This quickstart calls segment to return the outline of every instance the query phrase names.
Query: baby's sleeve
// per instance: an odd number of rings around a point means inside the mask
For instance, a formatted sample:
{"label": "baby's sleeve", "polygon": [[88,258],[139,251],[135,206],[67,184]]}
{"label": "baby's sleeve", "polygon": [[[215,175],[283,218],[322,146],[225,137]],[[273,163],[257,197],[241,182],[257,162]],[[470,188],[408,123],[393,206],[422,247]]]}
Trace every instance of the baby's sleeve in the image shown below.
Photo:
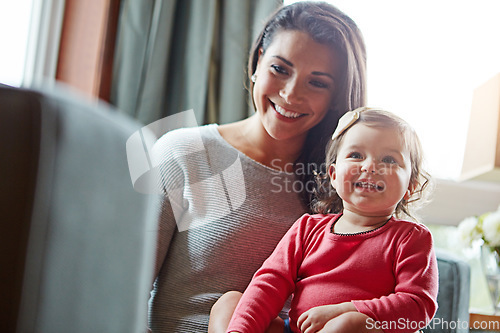
{"label": "baby's sleeve", "polygon": [[432,235],[424,225],[416,225],[397,245],[395,252],[396,260],[394,266],[396,282],[394,293],[371,300],[358,300],[353,302],[358,311],[367,315],[374,320],[370,325],[375,325],[375,321],[386,333],[395,332],[414,332],[426,326],[432,319],[437,309],[438,276],[437,263],[433,247]]}
{"label": "baby's sleeve", "polygon": [[255,274],[240,300],[229,325],[227,332],[242,332],[247,333],[260,332],[264,332],[267,328],[272,320],[277,317],[284,304],[288,298],[294,291],[297,274],[302,258],[302,246],[304,230],[309,216],[306,214],[299,219],[289,230],[280,241],[270,257],[268,257],[261,267]]}

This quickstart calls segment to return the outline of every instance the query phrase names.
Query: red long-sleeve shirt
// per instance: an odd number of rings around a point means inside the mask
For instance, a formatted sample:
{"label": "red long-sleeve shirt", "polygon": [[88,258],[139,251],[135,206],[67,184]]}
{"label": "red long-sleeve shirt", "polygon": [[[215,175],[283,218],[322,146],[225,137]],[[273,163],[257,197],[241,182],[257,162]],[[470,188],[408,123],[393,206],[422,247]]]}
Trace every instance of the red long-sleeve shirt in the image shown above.
{"label": "red long-sleeve shirt", "polygon": [[273,253],[256,273],[240,301],[229,325],[228,332],[264,332],[271,320],[277,316],[289,295],[294,294],[289,315],[292,332],[299,332],[296,323],[299,316],[310,308],[323,305],[352,301],[358,311],[367,315],[380,323],[385,332],[413,332],[429,323],[435,313],[437,306],[438,276],[436,259],[433,248],[432,236],[427,228],[421,224],[391,218],[386,224],[372,231],[346,235],[332,233],[333,225],[340,215],[311,215],[305,214],[293,225],[280,242]]}

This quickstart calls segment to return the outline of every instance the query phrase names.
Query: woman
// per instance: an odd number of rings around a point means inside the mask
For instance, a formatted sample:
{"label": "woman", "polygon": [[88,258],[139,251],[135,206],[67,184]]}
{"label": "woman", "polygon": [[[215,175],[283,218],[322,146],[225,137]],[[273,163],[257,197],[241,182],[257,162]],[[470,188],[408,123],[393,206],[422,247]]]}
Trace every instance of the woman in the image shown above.
{"label": "woman", "polygon": [[340,116],[347,111],[365,105],[365,48],[361,34],[353,21],[333,6],[320,2],[299,2],[281,8],[268,21],[252,48],[249,61],[250,88],[256,113],[250,117],[238,122],[219,126],[215,124],[199,127],[171,131],[161,138],[155,146],[155,153],[160,162],[161,184],[166,194],[160,225],[156,277],[150,305],[150,327],[155,332],[206,332],[211,305],[227,290],[244,290],[256,271],[294,221],[309,209],[310,196],[315,172],[324,160],[325,147]]}

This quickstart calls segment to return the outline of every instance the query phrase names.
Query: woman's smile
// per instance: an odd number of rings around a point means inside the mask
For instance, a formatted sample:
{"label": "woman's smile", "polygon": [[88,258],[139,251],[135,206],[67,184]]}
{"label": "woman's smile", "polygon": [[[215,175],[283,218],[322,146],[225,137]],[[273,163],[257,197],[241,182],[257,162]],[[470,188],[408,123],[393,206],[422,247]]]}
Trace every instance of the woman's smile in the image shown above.
{"label": "woman's smile", "polygon": [[306,116],[306,114],[297,112],[289,109],[285,109],[285,108],[271,102],[271,104],[274,109],[278,115],[279,118],[285,121],[293,121],[298,119],[298,118]]}

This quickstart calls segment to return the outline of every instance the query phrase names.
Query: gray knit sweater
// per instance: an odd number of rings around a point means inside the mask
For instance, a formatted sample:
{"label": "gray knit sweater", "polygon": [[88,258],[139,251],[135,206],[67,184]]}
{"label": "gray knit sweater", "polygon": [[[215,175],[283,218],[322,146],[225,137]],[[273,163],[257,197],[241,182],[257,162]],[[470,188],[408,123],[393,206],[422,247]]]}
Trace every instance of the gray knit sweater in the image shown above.
{"label": "gray knit sweater", "polygon": [[297,192],[302,186],[293,174],[277,171],[254,161],[231,146],[220,136],[216,124],[198,127],[174,130],[160,138],[153,150],[159,160],[161,179],[166,195],[160,223],[159,258],[160,267],[152,292],[149,323],[153,332],[206,332],[211,306],[225,292],[232,290],[244,291],[254,273],[271,253],[278,242],[288,229],[305,211]]}

